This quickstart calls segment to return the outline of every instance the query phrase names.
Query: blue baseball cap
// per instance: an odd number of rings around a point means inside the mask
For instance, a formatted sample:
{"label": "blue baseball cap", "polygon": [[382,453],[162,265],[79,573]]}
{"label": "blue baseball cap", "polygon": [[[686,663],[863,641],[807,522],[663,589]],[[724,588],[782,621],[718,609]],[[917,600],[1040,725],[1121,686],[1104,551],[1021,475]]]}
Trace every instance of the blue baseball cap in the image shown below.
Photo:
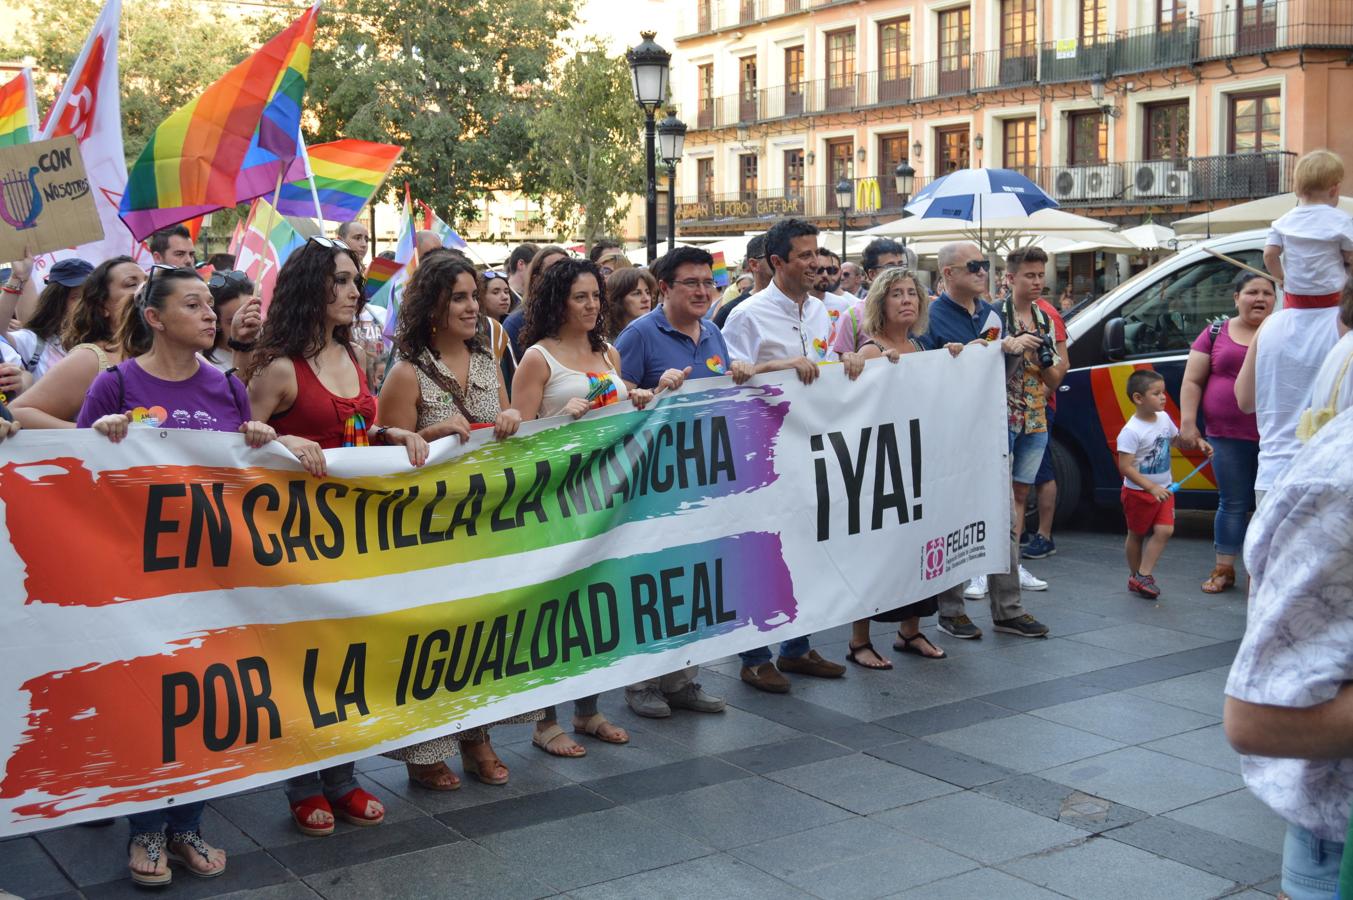
{"label": "blue baseball cap", "polygon": [[77,258],[68,258],[55,263],[46,278],[47,284],[58,283],[69,288],[81,286],[92,271],[94,266],[85,260]]}

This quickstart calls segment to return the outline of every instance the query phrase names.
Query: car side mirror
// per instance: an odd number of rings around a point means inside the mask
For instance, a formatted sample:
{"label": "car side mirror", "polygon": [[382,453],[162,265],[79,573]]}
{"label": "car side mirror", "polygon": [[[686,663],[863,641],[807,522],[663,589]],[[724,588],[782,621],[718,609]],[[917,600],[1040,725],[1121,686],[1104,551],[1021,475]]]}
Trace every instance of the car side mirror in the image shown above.
{"label": "car side mirror", "polygon": [[1125,358],[1126,354],[1125,331],[1125,323],[1123,317],[1114,317],[1105,323],[1102,342],[1102,347],[1105,358],[1111,361],[1119,361]]}

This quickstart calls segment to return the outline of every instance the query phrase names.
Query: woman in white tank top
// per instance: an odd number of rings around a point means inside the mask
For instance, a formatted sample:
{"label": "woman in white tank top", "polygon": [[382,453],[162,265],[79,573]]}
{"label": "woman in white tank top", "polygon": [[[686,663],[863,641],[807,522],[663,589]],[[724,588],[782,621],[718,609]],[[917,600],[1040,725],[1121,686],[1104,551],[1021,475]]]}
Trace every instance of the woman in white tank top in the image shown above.
{"label": "woman in white tank top", "polygon": [[[628,390],[621,377],[618,351],[604,340],[605,324],[602,318],[603,279],[597,266],[586,259],[567,259],[553,265],[543,276],[527,309],[519,343],[524,348],[513,380],[512,405],[524,421],[566,414],[576,419],[593,410],[628,400],[641,410],[652,400],[652,392],[642,389]],[[575,700],[572,724],[575,734],[588,734],[608,743],[627,744],[629,735],[598,712],[596,695]],[[550,707],[537,725],[531,743],[554,756],[581,757],[587,752],[559,727],[555,707]]]}

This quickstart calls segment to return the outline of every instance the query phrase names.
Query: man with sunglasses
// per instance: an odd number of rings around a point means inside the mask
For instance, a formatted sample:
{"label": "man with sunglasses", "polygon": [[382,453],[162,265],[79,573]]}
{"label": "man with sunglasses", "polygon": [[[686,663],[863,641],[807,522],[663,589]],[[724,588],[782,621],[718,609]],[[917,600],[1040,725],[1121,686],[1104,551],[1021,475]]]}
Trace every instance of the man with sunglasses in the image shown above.
{"label": "man with sunglasses", "polygon": [[[1021,362],[1026,351],[1036,351],[1042,339],[1037,335],[1026,333],[1015,337],[1007,336],[1000,310],[980,298],[989,288],[989,262],[974,243],[960,242],[942,246],[938,259],[945,290],[930,306],[929,339],[937,346],[953,343],[967,344],[977,340],[1000,343],[1006,356],[1008,373]],[[1011,552],[1008,572],[988,577],[991,612],[995,631],[1026,637],[1046,637],[1049,629],[1026,612],[1021,603],[1020,558],[1017,530],[1012,527],[1010,537]],[[964,584],[943,591],[938,597],[940,630],[959,639],[979,639],[983,633],[964,612]]]}
{"label": "man with sunglasses", "polygon": [[825,247],[818,247],[818,275],[813,289],[809,293],[824,303],[831,325],[831,335],[828,340],[829,347],[834,345],[838,324],[843,316],[847,316],[857,299],[837,293],[841,280],[842,269],[839,258],[835,252]]}

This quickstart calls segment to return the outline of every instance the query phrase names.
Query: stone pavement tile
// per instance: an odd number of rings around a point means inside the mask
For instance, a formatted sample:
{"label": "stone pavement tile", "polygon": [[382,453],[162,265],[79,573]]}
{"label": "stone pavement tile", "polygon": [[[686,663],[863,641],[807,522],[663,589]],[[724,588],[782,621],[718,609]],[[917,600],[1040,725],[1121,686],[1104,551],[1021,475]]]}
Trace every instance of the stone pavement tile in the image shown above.
{"label": "stone pavement tile", "polygon": [[870,755],[948,783],[966,788],[1001,780],[1016,773],[1011,770],[923,740],[914,740],[895,743],[868,750]]}
{"label": "stone pavement tile", "polygon": [[1224,690],[1226,675],[1211,669],[1130,688],[1128,693],[1221,718],[1224,704]]}
{"label": "stone pavement tile", "polygon": [[748,777],[749,772],[712,757],[701,757],[660,766],[645,770],[595,779],[584,783],[585,787],[617,804],[626,804]]}
{"label": "stone pavement tile", "polygon": [[428,817],[418,818],[334,835],[330,837],[274,847],[268,852],[293,873],[303,877],[328,870],[356,865],[463,840],[462,836],[435,819]]}
{"label": "stone pavement tile", "polygon": [[1225,900],[1270,900],[1274,895],[1252,889],[1236,894],[1227,895]]}
{"label": "stone pavement tile", "polygon": [[[122,879],[126,875],[128,828],[125,819],[117,819],[112,826],[100,827],[71,826],[37,834],[36,839],[59,864],[66,874],[80,887]],[[209,805],[203,815],[202,832],[208,843],[225,850],[229,859],[237,855],[259,850],[259,845]]]}
{"label": "stone pavement tile", "polygon": [[874,813],[953,792],[957,788],[950,784],[872,756],[856,755],[849,757],[818,762],[773,773],[767,777],[802,792],[860,815]]}
{"label": "stone pavement tile", "polygon": [[1008,779],[978,786],[977,791],[1029,811],[1090,833],[1100,833],[1145,818],[1148,814],[1144,811],[1086,794],[1068,786],[1033,775],[1020,775]]}
{"label": "stone pavement tile", "polygon": [[[270,848],[289,844],[317,840],[303,834],[294,826],[283,788],[275,787],[266,791],[215,799],[210,803],[221,815],[261,847]],[[425,815],[424,811],[376,781],[369,775],[359,775],[358,780],[362,787],[380,799],[386,808],[385,824],[405,821]],[[336,824],[336,834],[360,831],[367,831],[366,827],[352,825],[340,819]]]}
{"label": "stone pavement tile", "polygon": [[1198,712],[1164,704],[1120,691],[1040,709],[1031,713],[1035,716],[1125,743],[1134,744],[1155,740],[1217,723],[1217,719]]}
{"label": "stone pavement tile", "polygon": [[971,900],[978,898],[999,898],[1003,900],[1064,900],[1063,896],[994,869],[979,869],[917,887],[891,896],[885,900]]}
{"label": "stone pavement tile", "polygon": [[633,811],[709,846],[727,850],[735,847],[758,842],[851,817],[847,810],[776,782],[757,777],[720,784],[649,800],[629,806]]}
{"label": "stone pavement tile", "polygon": [[1168,812],[1167,817],[1222,835],[1268,852],[1281,854],[1286,830],[1286,823],[1247,789],[1242,789]]}
{"label": "stone pavement tile", "polygon": [[551,822],[487,836],[480,842],[515,871],[531,873],[559,889],[566,891],[707,855],[714,851],[705,845],[627,809],[615,808],[560,821]]}
{"label": "stone pavement tile", "polygon": [[1230,881],[1246,884],[1261,883],[1281,874],[1281,853],[1260,851],[1249,845],[1165,817],[1151,817],[1103,835],[1109,838],[1212,874]]}
{"label": "stone pavement tile", "polygon": [[1048,626],[1054,639],[1109,627],[1120,622],[1107,616],[1076,608],[1073,603],[1048,602],[1043,594],[1023,594],[1024,604],[1034,616]]}
{"label": "stone pavement tile", "polygon": [[356,770],[361,773],[369,773],[392,767],[404,767],[404,762],[381,755],[365,758],[356,762]]}
{"label": "stone pavement tile", "polygon": [[711,755],[798,737],[796,730],[736,707],[727,707],[723,713],[707,714],[678,710],[668,719],[647,719],[636,715],[626,706],[620,713],[612,715],[612,721],[630,730],[637,725],[656,735],[685,747],[699,755]]}
{"label": "stone pavement tile", "polygon": [[1067,676],[1039,683],[988,694],[976,699],[983,702],[1006,708],[1012,711],[1025,712],[1106,693],[1110,689],[1089,684],[1077,676]]}
{"label": "stone pavement tile", "polygon": [[317,900],[321,896],[303,882],[297,881],[291,881],[265,887],[235,891],[225,894],[217,895],[215,900]]}
{"label": "stone pavement tile", "polygon": [[501,857],[472,842],[462,841],[372,862],[317,873],[305,879],[310,887],[329,900],[365,900],[397,897],[401,900],[442,900],[449,897],[472,897],[476,900],[526,900],[556,895],[559,891],[546,882],[549,874],[513,859]]}
{"label": "stone pavement tile", "polygon": [[917,840],[869,819],[858,817],[736,849],[733,855],[780,879],[821,898],[857,898],[876,897],[977,868],[972,861],[931,844]]}
{"label": "stone pavement tile", "polygon": [[1122,747],[1120,743],[1026,714],[1007,717],[929,736],[927,741],[1021,772],[1035,772],[1075,760],[1099,755]]}
{"label": "stone pavement tile", "polygon": [[753,867],[725,854],[716,854],[572,891],[570,896],[579,900],[628,900],[640,896],[647,900],[706,900],[713,897],[735,900],[811,900],[811,896]]}
{"label": "stone pavement tile", "polygon": [[[696,752],[651,730],[648,724],[639,726],[627,721],[624,726],[631,736],[630,743],[622,745],[610,744],[595,738],[573,734],[574,739],[587,749],[587,755],[577,758],[558,757],[540,750],[530,743],[514,745],[514,751],[523,756],[527,755],[538,764],[573,782],[578,782],[601,777],[643,770],[698,756]],[[571,727],[566,721],[563,726],[571,732]]]}
{"label": "stone pavement tile", "polygon": [[1263,894],[1270,896],[1275,896],[1281,892],[1281,879],[1279,878],[1255,887],[1254,890],[1258,891]]}
{"label": "stone pavement tile", "polygon": [[1142,623],[1135,623],[1112,626],[1101,630],[1081,633],[1067,639],[1113,650],[1118,650],[1136,655],[1158,657],[1215,643],[1214,639]]}
{"label": "stone pavement tile", "polygon": [[1077,679],[1085,683],[1114,691],[1124,691],[1138,686],[1166,680],[1189,674],[1189,669],[1171,663],[1160,658],[1152,658],[1081,674]]}
{"label": "stone pavement tile", "polygon": [[1011,874],[1079,900],[1140,900],[1144,898],[1170,898],[1174,900],[1202,900],[1219,896],[1234,888],[1234,883],[1100,836],[1078,845],[1048,851],[1003,864],[999,868]]}
{"label": "stone pavement tile", "polygon": [[1173,664],[1191,668],[1194,671],[1202,671],[1220,666],[1230,666],[1233,662],[1240,645],[1240,639],[1215,643],[1182,652],[1168,654],[1163,658]]}
{"label": "stone pavement tile", "polygon": [[[228,858],[226,871],[218,877],[203,879],[188,875],[181,866],[175,866],[171,890],[175,900],[197,900],[222,894],[280,884],[294,880],[284,867],[264,851],[256,850]],[[121,898],[146,898],[146,889],[136,886],[124,873],[118,879],[100,884],[82,887],[82,893],[90,900],[117,900]]]}
{"label": "stone pavement tile", "polygon": [[565,787],[514,798],[509,798],[469,808],[438,814],[437,819],[464,835],[474,839],[485,835],[548,821],[552,821],[613,807],[613,803],[579,785],[570,785]]}
{"label": "stone pavement tile", "polygon": [[[841,679],[820,679],[790,675],[791,693],[788,697],[765,695],[772,699],[801,701],[859,721],[869,721],[914,710],[948,700],[956,699],[962,694],[956,686],[946,685],[938,689],[939,699],[931,699],[935,693],[926,677],[933,674],[924,670],[928,668],[951,668],[952,661],[931,661],[899,659],[891,671],[871,671],[847,664],[849,670]],[[738,693],[755,690],[739,683]],[[769,712],[757,709],[758,714],[774,718]],[[829,658],[844,661],[844,653]],[[826,731],[814,729],[815,733],[830,737]],[[880,647],[880,651],[888,656],[888,651]]]}
{"label": "stone pavement tile", "polygon": [[936,706],[879,720],[877,724],[897,732],[915,737],[922,737],[932,734],[1011,715],[1011,710],[979,700],[967,700]]}
{"label": "stone pavement tile", "polygon": [[1040,772],[1045,778],[1074,787],[1089,794],[1133,806],[1153,814],[1159,814],[1233,791],[1242,786],[1239,776],[1138,747],[1129,747]]}
{"label": "stone pavement tile", "polygon": [[[1061,677],[1076,675],[1095,670],[1136,661],[1145,658],[1145,654],[1112,650],[1067,639],[1059,634],[1059,637],[1043,641],[1027,641],[1014,647],[1002,650],[999,656],[1012,662]],[[1117,624],[1106,621],[1098,630]]]}
{"label": "stone pavement tile", "polygon": [[806,735],[789,740],[736,750],[718,755],[720,759],[754,773],[763,774],[823,760],[849,755],[852,750],[839,744],[811,735]]}
{"label": "stone pavement tile", "polygon": [[1145,748],[1236,774],[1241,774],[1241,759],[1226,739],[1221,723],[1176,735],[1141,745]]}
{"label": "stone pavement tile", "polygon": [[1087,838],[1084,832],[979,793],[968,791],[940,797],[871,816],[874,820],[988,865]]}
{"label": "stone pavement tile", "polygon": [[1243,592],[1232,592],[1224,605],[1214,605],[1210,608],[1187,612],[1173,618],[1170,627],[1219,639],[1223,638],[1238,640],[1243,637],[1245,630],[1245,596]]}
{"label": "stone pavement tile", "polygon": [[[0,840],[0,886],[21,898],[47,897],[73,891],[76,886],[64,876],[60,868],[36,839],[30,836]],[[110,829],[97,829],[106,832]]]}

